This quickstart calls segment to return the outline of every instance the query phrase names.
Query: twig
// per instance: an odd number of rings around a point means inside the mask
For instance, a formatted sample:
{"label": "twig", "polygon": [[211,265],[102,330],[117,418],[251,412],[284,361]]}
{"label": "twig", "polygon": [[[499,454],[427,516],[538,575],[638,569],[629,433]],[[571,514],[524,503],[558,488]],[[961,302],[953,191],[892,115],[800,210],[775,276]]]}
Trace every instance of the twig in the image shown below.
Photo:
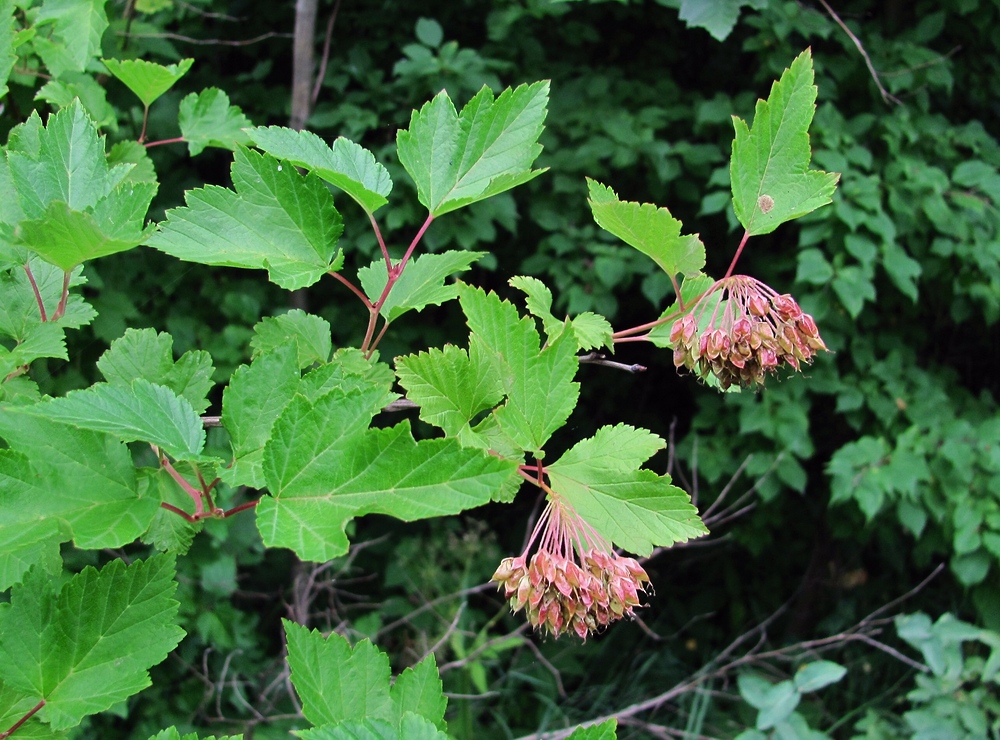
{"label": "twig", "polygon": [[[169,32],[161,32],[163,33],[131,34],[131,38],[161,38],[180,41],[196,45],[244,46],[254,44],[272,38],[292,38],[293,34],[282,32],[268,32],[252,38],[243,40],[211,39],[200,39]],[[120,31],[118,35],[123,35]]]}
{"label": "twig", "polygon": [[646,367],[642,365],[636,364],[629,365],[605,359],[605,354],[593,351],[577,357],[579,364],[593,364],[620,370],[634,374],[646,371]]}
{"label": "twig", "polygon": [[892,102],[898,105],[902,105],[900,100],[888,92],[882,84],[870,58],[863,46],[859,38],[854,34],[825,0],[818,0],[827,12],[848,36],[852,41],[862,56],[871,76],[875,83],[885,103]]}
{"label": "twig", "polygon": [[328,22],[324,39],[324,44],[320,62],[315,81],[311,97],[311,102],[314,106],[318,99],[329,58],[332,34],[341,4],[341,0],[336,0]]}

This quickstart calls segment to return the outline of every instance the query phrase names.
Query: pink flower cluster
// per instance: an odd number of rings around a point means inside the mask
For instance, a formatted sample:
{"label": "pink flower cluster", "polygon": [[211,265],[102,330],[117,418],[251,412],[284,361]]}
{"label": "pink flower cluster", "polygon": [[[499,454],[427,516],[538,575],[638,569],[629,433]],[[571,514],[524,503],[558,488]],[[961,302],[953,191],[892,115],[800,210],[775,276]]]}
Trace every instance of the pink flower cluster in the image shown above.
{"label": "pink flower cluster", "polygon": [[565,502],[551,499],[532,537],[536,537],[541,526],[544,530],[539,548],[529,559],[527,551],[518,557],[504,559],[491,579],[502,587],[514,614],[525,608],[529,624],[556,637],[571,631],[582,639],[624,616],[633,617],[635,607],[641,606],[639,596],[650,579],[635,559],[617,555]]}
{"label": "pink flower cluster", "polygon": [[[780,295],[763,283],[749,276],[735,275],[720,281],[698,302],[701,306],[677,320],[671,327],[670,340],[674,348],[674,363],[677,368],[685,367],[703,378],[714,375],[724,390],[734,385],[745,387],[763,384],[766,374],[773,374],[784,365],[799,371],[802,363],[810,363],[815,353],[826,348],[813,318],[803,312],[791,295]],[[714,307],[706,323],[705,316],[709,305]],[[718,301],[711,296],[718,291],[722,291]]]}

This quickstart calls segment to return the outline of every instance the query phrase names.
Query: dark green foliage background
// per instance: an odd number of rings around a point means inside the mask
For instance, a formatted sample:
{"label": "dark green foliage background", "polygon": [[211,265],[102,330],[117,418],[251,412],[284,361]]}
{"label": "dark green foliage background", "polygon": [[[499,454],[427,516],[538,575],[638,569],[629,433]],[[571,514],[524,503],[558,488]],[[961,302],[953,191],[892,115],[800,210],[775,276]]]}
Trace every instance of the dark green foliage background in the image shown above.
{"label": "dark green foliage background", "polygon": [[[859,36],[895,103],[883,99],[853,42],[818,3],[773,0],[745,13],[725,43],[680,22],[676,9],[652,2],[337,2],[329,62],[309,128],[329,140],[342,134],[369,148],[390,168],[396,187],[379,221],[398,257],[423,219],[412,187],[395,160],[395,135],[414,109],[443,87],[459,102],[480,89],[550,78],[552,97],[539,165],[551,171],[520,189],[438,220],[423,242],[431,251],[459,247],[493,252],[466,279],[512,297],[508,276],[535,274],[554,288],[558,312],[601,311],[619,330],[654,319],[672,299],[669,283],[645,258],[598,229],[589,214],[584,176],[601,180],[626,199],[665,205],[707,244],[710,273],[723,274],[740,237],[727,195],[732,113],[749,119],[755,102],[803,48],[812,46],[820,97],[812,134],[815,167],[844,173],[833,205],[750,243],[739,269],[795,296],[817,322],[831,350],[803,374],[754,393],[720,395],[674,373],[669,351],[638,344],[619,344],[616,359],[650,368],[636,377],[589,365],[581,370],[582,402],[550,453],[609,423],[631,423],[676,438],[679,480],[707,506],[745,461],[732,497],[756,483],[755,509],[712,534],[713,545],[662,552],[647,564],[656,591],[639,624],[623,624],[582,646],[571,640],[483,652],[444,675],[446,690],[466,697],[451,700],[450,729],[458,737],[507,737],[581,721],[660,693],[691,673],[739,634],[789,600],[792,606],[768,631],[772,643],[830,634],[907,591],[943,561],[950,568],[905,606],[1000,628],[1000,424],[996,408],[1000,297],[1000,130],[1000,8],[988,0],[838,2],[835,9]],[[457,630],[438,649],[438,665],[467,658],[481,637],[516,627],[491,590],[473,593],[380,634],[382,628],[426,601],[484,583],[501,557],[520,551],[533,500],[472,512],[461,520],[405,526],[372,516],[358,523],[353,541],[373,543],[327,572],[338,574],[332,587],[304,590],[309,570],[283,551],[264,552],[249,514],[208,525],[180,566],[183,626],[191,634],[120,718],[102,716],[89,722],[89,736],[144,738],[170,724],[266,737],[285,736],[283,720],[261,720],[295,711],[280,685],[280,617],[303,608],[314,626],[371,635],[402,667],[440,639],[462,604]],[[74,335],[70,363],[51,362],[33,371],[50,394],[92,383],[95,358],[127,327],[151,326],[173,333],[177,353],[196,347],[212,352],[220,384],[248,355],[252,325],[291,306],[293,299],[254,273],[189,265],[144,248],[88,264],[87,296],[101,314],[94,325]],[[126,53],[165,63],[195,56],[193,71],[153,107],[149,139],[176,137],[176,105],[189,92],[217,85],[257,124],[288,124],[291,70],[292,5],[234,0],[138,12]],[[892,714],[907,672],[901,665],[868,649],[851,648],[836,656],[851,672],[812,709],[814,725],[848,731],[867,709]],[[150,148],[162,184],[151,215],[182,203],[183,190],[206,182],[227,185],[230,153],[212,148],[192,159],[181,144]],[[380,348],[386,358],[465,337],[456,306],[445,306],[395,324]],[[359,344],[366,317],[346,291],[330,279],[294,299],[332,322],[335,347]],[[369,261],[378,247],[361,212],[341,196],[348,272]],[[109,140],[136,138],[142,110],[124,87],[110,79],[105,86],[120,118]],[[724,738],[753,719],[714,699],[701,733]],[[31,87],[12,83],[7,129],[35,104]],[[647,718],[682,730],[692,706],[690,697]],[[122,56],[119,18],[105,37],[108,56]],[[238,40],[279,33],[249,45],[193,44],[190,39]],[[321,2],[317,49],[333,6]],[[101,554],[66,554],[80,566]]]}

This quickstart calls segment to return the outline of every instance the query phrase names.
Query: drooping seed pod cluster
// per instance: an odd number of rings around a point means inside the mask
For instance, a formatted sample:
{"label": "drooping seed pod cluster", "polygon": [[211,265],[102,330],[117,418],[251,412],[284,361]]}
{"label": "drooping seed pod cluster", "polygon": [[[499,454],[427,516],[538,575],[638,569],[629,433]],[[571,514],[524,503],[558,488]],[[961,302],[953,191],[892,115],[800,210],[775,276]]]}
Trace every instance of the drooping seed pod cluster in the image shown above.
{"label": "drooping seed pod cluster", "polygon": [[635,559],[618,555],[585,524],[565,502],[551,499],[532,537],[532,541],[542,531],[539,549],[529,558],[530,543],[523,555],[503,560],[492,578],[502,588],[514,614],[524,609],[530,624],[556,637],[570,631],[583,639],[621,618],[634,616],[634,608],[640,606],[639,593],[644,591],[650,579]]}
{"label": "drooping seed pod cluster", "polygon": [[732,386],[749,387],[763,384],[767,374],[775,374],[783,365],[799,371],[802,363],[810,363],[817,352],[826,348],[813,318],[803,312],[792,296],[778,294],[767,285],[749,276],[736,275],[717,282],[699,302],[699,306],[675,322],[669,337],[674,348],[674,365],[679,368],[684,367],[704,378],[714,374],[724,390]]}

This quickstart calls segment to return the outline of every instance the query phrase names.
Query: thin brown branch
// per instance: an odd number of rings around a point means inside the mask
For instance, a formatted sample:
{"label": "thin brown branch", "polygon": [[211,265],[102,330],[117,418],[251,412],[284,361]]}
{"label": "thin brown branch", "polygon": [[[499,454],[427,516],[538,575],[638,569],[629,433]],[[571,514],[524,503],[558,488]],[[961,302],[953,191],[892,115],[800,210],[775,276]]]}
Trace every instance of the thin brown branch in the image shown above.
{"label": "thin brown branch", "polygon": [[885,103],[892,102],[898,105],[902,105],[901,101],[893,95],[887,91],[880,81],[879,75],[874,66],[860,39],[855,35],[828,3],[826,0],[818,0],[832,18],[848,36],[854,44],[862,56],[871,76],[877,87]]}
{"label": "thin brown branch", "polygon": [[311,102],[314,106],[318,99],[328,62],[333,31],[342,0],[336,0],[329,18],[324,38],[324,45],[311,96]]}
{"label": "thin brown branch", "polygon": [[200,39],[169,32],[157,33],[131,34],[131,38],[161,38],[185,42],[195,45],[241,46],[251,45],[272,38],[293,38],[293,34],[278,32],[268,32],[249,39],[240,40],[218,39]]}
{"label": "thin brown branch", "polygon": [[637,364],[630,365],[618,362],[607,360],[605,354],[595,351],[577,357],[579,364],[593,364],[620,370],[629,373],[635,374],[648,370],[645,366]]}

